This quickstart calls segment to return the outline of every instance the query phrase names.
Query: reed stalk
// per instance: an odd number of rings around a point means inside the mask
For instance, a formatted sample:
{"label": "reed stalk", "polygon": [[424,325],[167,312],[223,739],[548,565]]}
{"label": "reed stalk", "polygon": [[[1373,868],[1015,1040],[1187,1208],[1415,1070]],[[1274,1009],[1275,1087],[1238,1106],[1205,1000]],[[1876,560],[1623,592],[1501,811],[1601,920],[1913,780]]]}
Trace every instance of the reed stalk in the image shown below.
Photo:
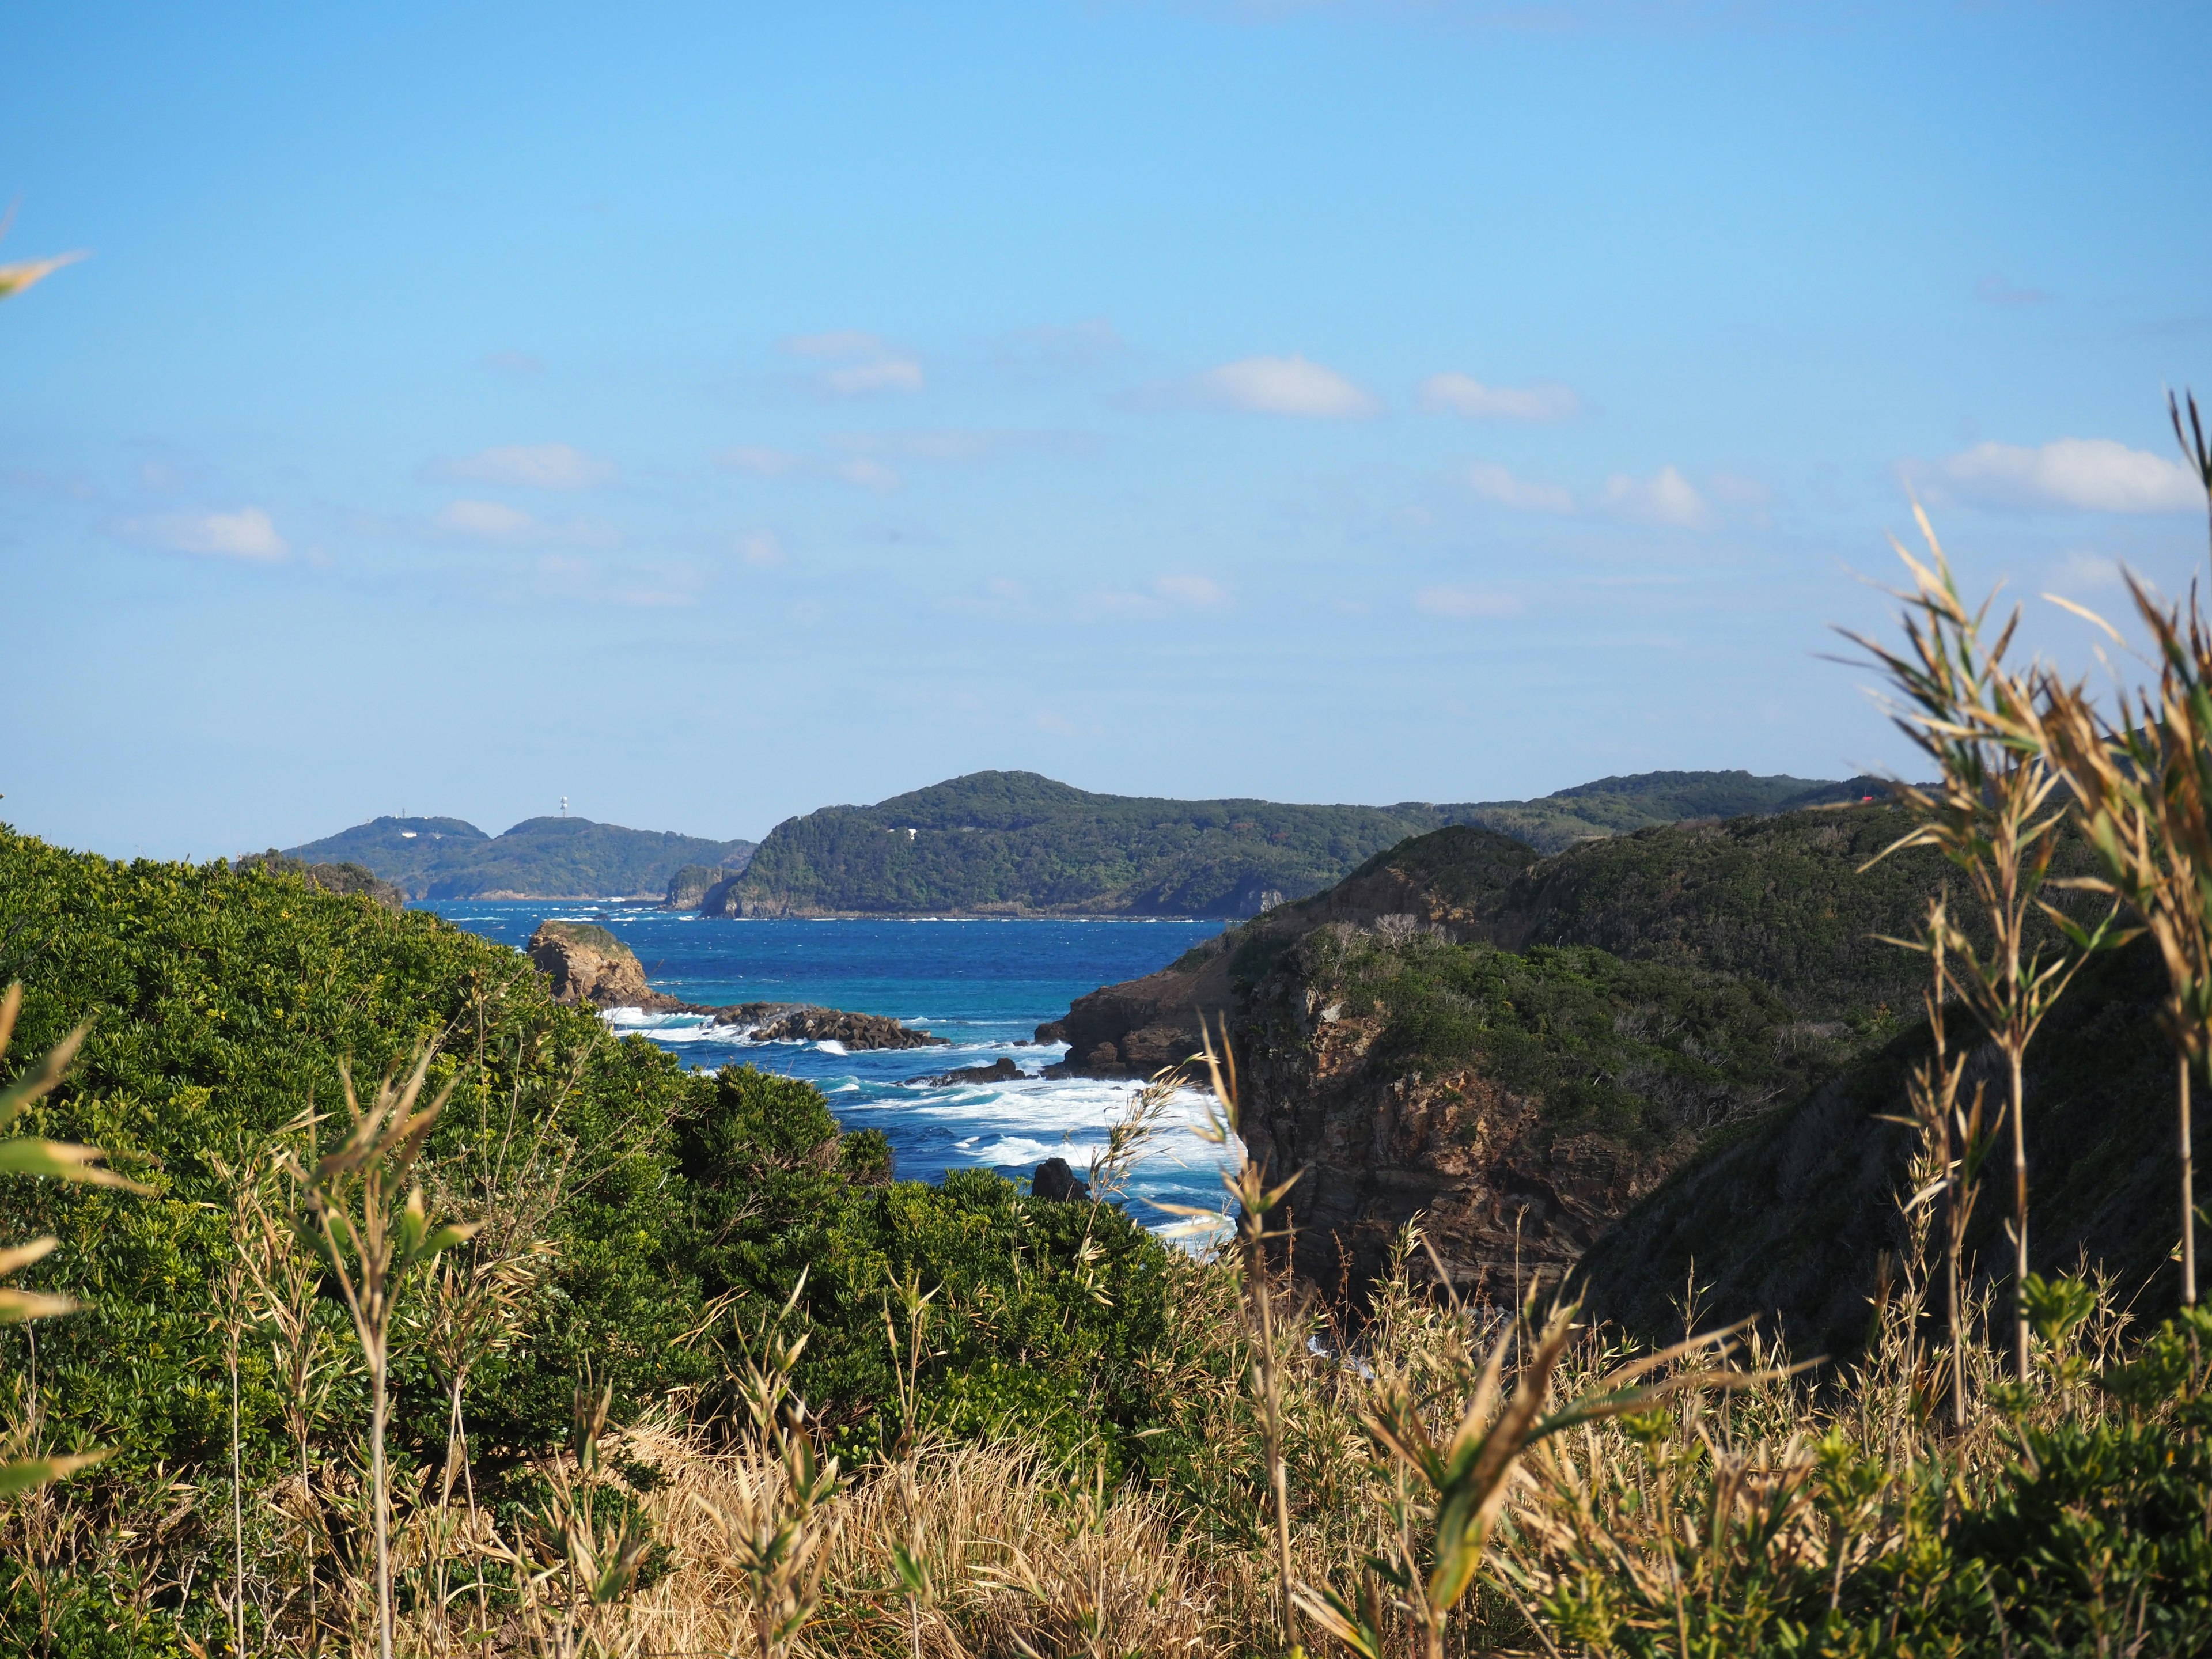
{"label": "reed stalk", "polygon": [[[2023,1383],[2029,1376],[2029,1328],[2021,1292],[2029,1273],[2028,1176],[2025,1136],[2025,1055],[2030,1042],[2090,953],[2110,942],[2109,918],[2091,933],[2042,899],[2067,810],[2053,799],[2063,781],[2040,733],[2036,697],[2044,678],[2038,672],[2015,672],[2005,662],[2021,619],[2017,608],[1990,637],[1990,601],[1969,611],[1925,514],[1913,509],[1929,551],[1925,562],[1891,538],[1914,584],[1900,594],[1905,642],[1900,649],[1850,633],[1888,681],[1893,723],[1938,769],[1941,779],[1925,786],[1899,782],[1894,791],[1919,821],[1862,868],[1911,847],[1933,847],[1961,871],[1989,934],[1986,948],[1955,927],[1951,933],[1952,980],[2004,1057],[2011,1164],[2014,1372]],[[2033,936],[2045,922],[2055,923],[2065,939],[2057,945]]]}
{"label": "reed stalk", "polygon": [[350,1127],[343,1142],[307,1170],[295,1160],[290,1166],[305,1197],[305,1213],[292,1218],[296,1234],[322,1259],[349,1315],[371,1388],[369,1451],[379,1659],[392,1659],[394,1626],[391,1561],[391,1504],[387,1465],[390,1338],[409,1276],[477,1231],[474,1223],[431,1224],[414,1170],[426,1141],[452,1091],[450,1083],[425,1107],[416,1109],[434,1054],[426,1044],[406,1074],[387,1073],[367,1111],[357,1098],[349,1067],[340,1066]]}

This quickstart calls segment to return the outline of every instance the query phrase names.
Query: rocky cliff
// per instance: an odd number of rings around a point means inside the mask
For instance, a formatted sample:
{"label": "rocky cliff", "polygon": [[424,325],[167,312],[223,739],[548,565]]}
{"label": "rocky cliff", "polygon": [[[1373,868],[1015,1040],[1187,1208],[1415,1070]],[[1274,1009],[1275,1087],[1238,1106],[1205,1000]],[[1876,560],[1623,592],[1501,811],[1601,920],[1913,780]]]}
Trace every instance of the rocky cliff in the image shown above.
{"label": "rocky cliff", "polygon": [[758,1002],[719,1006],[692,1004],[652,989],[638,957],[608,930],[593,925],[547,920],[531,936],[527,954],[551,981],[556,1000],[564,1004],[587,1003],[599,1009],[635,1008],[648,1013],[684,1012],[708,1015],[718,1024],[742,1028],[751,1042],[836,1041],[852,1049],[896,1049],[947,1045],[948,1041],[887,1017],[798,1004]]}
{"label": "rocky cliff", "polygon": [[1905,930],[1938,873],[1926,855],[1893,860],[1864,878],[1854,872],[1899,828],[1887,807],[1868,806],[1658,828],[1577,846],[1547,859],[1504,836],[1462,825],[1408,841],[1371,860],[1333,889],[1231,930],[1154,975],[1091,994],[1038,1036],[1065,1037],[1070,1072],[1133,1076],[1183,1060],[1199,1046],[1199,1012],[1228,1018],[1243,1072],[1248,1141],[1278,1177],[1303,1170],[1291,1200],[1299,1270],[1331,1288],[1371,1276],[1398,1227],[1419,1214],[1453,1277],[1502,1292],[1517,1271],[1559,1274],[1719,1132],[1814,1089],[1896,1030],[1916,979],[1911,959],[1868,936]]}

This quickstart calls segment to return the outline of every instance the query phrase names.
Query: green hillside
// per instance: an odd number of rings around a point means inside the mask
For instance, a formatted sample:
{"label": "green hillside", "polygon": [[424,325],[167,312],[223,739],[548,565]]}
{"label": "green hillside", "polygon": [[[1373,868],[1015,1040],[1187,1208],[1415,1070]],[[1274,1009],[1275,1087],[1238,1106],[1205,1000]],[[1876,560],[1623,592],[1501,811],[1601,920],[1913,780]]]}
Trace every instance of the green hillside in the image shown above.
{"label": "green hillside", "polygon": [[1029,772],[975,773],[865,807],[835,806],[783,822],[769,833],[743,875],[712,901],[717,914],[746,915],[849,914],[1170,915],[1241,917],[1320,891],[1398,841],[1455,823],[1495,828],[1542,850],[1678,819],[1765,811],[1808,792],[1845,787],[1790,777],[1755,777],[1745,773],[1665,773],[1601,781],[1536,801],[1442,805],[1413,802],[1382,806],[1287,805],[1247,799],[1188,801],[1091,793]]}
{"label": "green hillside", "polygon": [[[226,1479],[231,1434],[222,1319],[240,1170],[252,1169],[280,1211],[291,1188],[267,1170],[310,1104],[343,1118],[343,1066],[368,1087],[427,1040],[440,1042],[429,1083],[453,1093],[426,1149],[425,1182],[439,1211],[486,1221],[476,1251],[540,1240],[544,1275],[520,1294],[514,1339],[471,1374],[467,1419],[475,1490],[493,1504],[533,1504],[526,1459],[563,1441],[580,1382],[611,1385],[623,1418],[681,1389],[728,1409],[723,1385],[805,1275],[799,1324],[811,1334],[797,1379],[827,1444],[860,1463],[896,1431],[896,1393],[883,1339],[884,1288],[908,1269],[943,1294],[921,1384],[943,1433],[1035,1432],[1042,1443],[1122,1466],[1155,1455],[1139,1431],[1161,1409],[1146,1368],[1178,1351],[1164,1318],[1171,1255],[1116,1209],[1032,1202],[991,1173],[957,1174],[937,1187],[890,1180],[890,1149],[875,1132],[845,1134],[812,1086],[735,1066],[709,1076],[641,1038],[615,1039],[587,1009],[562,1008],[526,957],[431,917],[329,891],[287,870],[112,861],[0,830],[0,986],[20,980],[27,994],[0,1075],[9,1083],[81,1020],[91,1032],[66,1084],[14,1127],[97,1146],[148,1194],[4,1177],[0,1246],[47,1232],[59,1246],[9,1281],[82,1304],[37,1327],[38,1401],[49,1444],[107,1446],[114,1455],[68,1489],[97,1514],[166,1514],[184,1491]],[[207,1589],[119,1610],[104,1559],[47,1576],[36,1593],[0,1574],[0,1652],[26,1627],[55,1633],[22,1652],[179,1653],[169,1618],[208,1628]],[[247,1470],[279,1480],[301,1459],[264,1332],[249,1325],[239,1362],[238,1431]],[[402,1468],[437,1468],[446,1448],[448,1398],[418,1339],[396,1360],[393,1442]],[[359,1372],[336,1365],[309,1434],[319,1492],[343,1492],[365,1410]],[[328,1294],[313,1306],[326,1362],[343,1351],[344,1314]],[[1112,1301],[1090,1293],[1094,1273],[1114,1285]]]}
{"label": "green hillside", "polygon": [[749,841],[718,842],[668,832],[642,831],[568,816],[527,819],[495,837],[456,818],[386,817],[301,847],[285,849],[286,855],[311,862],[356,864],[404,888],[410,898],[459,898],[496,896],[557,898],[635,896],[664,897],[675,874],[689,866],[741,867],[754,848]]}

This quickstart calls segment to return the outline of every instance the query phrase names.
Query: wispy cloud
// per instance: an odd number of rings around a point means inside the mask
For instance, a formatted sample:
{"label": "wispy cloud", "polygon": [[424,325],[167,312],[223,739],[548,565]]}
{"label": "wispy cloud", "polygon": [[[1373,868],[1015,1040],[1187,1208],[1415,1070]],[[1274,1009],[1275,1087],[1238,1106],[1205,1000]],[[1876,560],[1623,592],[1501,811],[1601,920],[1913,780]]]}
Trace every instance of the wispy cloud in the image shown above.
{"label": "wispy cloud", "polygon": [[1415,596],[1416,606],[1430,615],[1456,618],[1500,618],[1519,615],[1524,607],[1516,596],[1498,590],[1476,586],[1440,586],[1421,589]]}
{"label": "wispy cloud", "polygon": [[1370,417],[1382,410],[1380,401],[1336,371],[1298,356],[1286,357],[1257,356],[1222,365],[1179,384],[1152,388],[1132,400],[1140,407],[1204,406],[1310,419],[1357,419]]}
{"label": "wispy cloud", "polygon": [[473,540],[521,545],[568,544],[600,547],[614,546],[621,538],[612,526],[595,519],[576,518],[556,523],[542,520],[531,514],[501,502],[471,499],[453,500],[434,515],[433,527],[446,534]]}
{"label": "wispy cloud", "polygon": [[1484,500],[1521,511],[1571,514],[1577,509],[1572,492],[1565,486],[1523,479],[1500,465],[1480,462],[1469,466],[1465,476],[1468,486]]}
{"label": "wispy cloud", "polygon": [[541,359],[532,354],[512,350],[502,350],[489,354],[482,360],[482,366],[496,373],[523,376],[537,375],[544,373],[544,366]]}
{"label": "wispy cloud", "polygon": [[1973,296],[1978,302],[1997,307],[2015,307],[2049,302],[2054,296],[2043,289],[2033,287],[2014,287],[2000,276],[1993,274],[1981,277],[1974,285]]}
{"label": "wispy cloud", "polygon": [[1186,606],[1198,608],[1216,608],[1228,604],[1230,595],[1221,585],[1205,576],[1188,574],[1176,574],[1161,576],[1153,582],[1153,592],[1165,600]]}
{"label": "wispy cloud", "polygon": [[285,559],[291,550],[265,509],[246,505],[233,511],[171,514],[126,521],[121,527],[127,537],[169,551],[252,562],[273,562]]}
{"label": "wispy cloud", "polygon": [[1598,495],[1599,504],[1618,516],[1632,521],[1688,528],[1702,527],[1711,516],[1703,496],[1675,467],[1668,465],[1645,479],[1619,473],[1608,478]]}
{"label": "wispy cloud", "polygon": [[2203,488],[2192,473],[2174,461],[2108,440],[2064,438],[2033,448],[1986,441],[1948,459],[1936,470],[1936,481],[1962,497],[1991,505],[2136,514],[2197,510],[2204,507]]}
{"label": "wispy cloud", "polygon": [[838,398],[860,397],[885,392],[916,392],[924,389],[926,380],[923,366],[915,354],[867,332],[848,330],[787,337],[780,345],[787,355],[824,362],[828,365],[817,375],[816,385],[825,394]]}
{"label": "wispy cloud", "polygon": [[764,446],[743,445],[730,447],[720,452],[715,459],[724,468],[760,477],[778,477],[790,476],[809,468],[810,458],[796,453]]}
{"label": "wispy cloud", "polygon": [[1421,383],[1419,394],[1423,407],[1432,411],[1454,413],[1467,418],[1531,422],[1552,422],[1569,419],[1581,412],[1582,401],[1571,388],[1554,382],[1536,382],[1522,387],[1491,386],[1460,372],[1447,372],[1432,375]]}
{"label": "wispy cloud", "polygon": [[1178,611],[1213,611],[1227,607],[1231,597],[1227,589],[1209,577],[1188,573],[1171,573],[1154,579],[1145,590],[1098,589],[1079,596],[1079,609],[1084,614],[1158,619]]}
{"label": "wispy cloud", "polygon": [[780,538],[771,531],[762,530],[750,532],[739,538],[738,551],[744,562],[757,568],[771,568],[786,562],[787,556]]}
{"label": "wispy cloud", "polygon": [[469,457],[434,460],[425,470],[427,477],[440,480],[469,482],[558,491],[580,491],[614,483],[618,475],[613,465],[562,442],[534,446],[507,446],[489,448]]}

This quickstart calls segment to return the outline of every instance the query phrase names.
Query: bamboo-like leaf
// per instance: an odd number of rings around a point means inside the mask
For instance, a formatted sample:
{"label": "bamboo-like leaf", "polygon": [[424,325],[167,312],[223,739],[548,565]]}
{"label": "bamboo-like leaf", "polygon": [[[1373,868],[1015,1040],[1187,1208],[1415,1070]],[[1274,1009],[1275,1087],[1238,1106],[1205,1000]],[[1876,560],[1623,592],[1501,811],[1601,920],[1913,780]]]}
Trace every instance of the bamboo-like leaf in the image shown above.
{"label": "bamboo-like leaf", "polygon": [[1382,1639],[1355,1604],[1326,1585],[1313,1587],[1301,1583],[1293,1588],[1292,1597],[1301,1612],[1363,1659],[1383,1659]]}
{"label": "bamboo-like leaf", "polygon": [[13,1324],[39,1319],[60,1316],[77,1310],[80,1304],[66,1296],[22,1291],[0,1286],[0,1324]]}
{"label": "bamboo-like leaf", "polygon": [[44,259],[0,265],[0,300],[18,294],[58,270],[88,257],[86,251],[80,250]]}
{"label": "bamboo-like leaf", "polygon": [[0,1173],[47,1176],[81,1184],[114,1187],[144,1194],[150,1189],[95,1163],[106,1155],[98,1148],[23,1136],[0,1139]]}
{"label": "bamboo-like leaf", "polygon": [[78,1455],[19,1460],[0,1464],[0,1498],[10,1498],[95,1465],[110,1454],[104,1449]]}

